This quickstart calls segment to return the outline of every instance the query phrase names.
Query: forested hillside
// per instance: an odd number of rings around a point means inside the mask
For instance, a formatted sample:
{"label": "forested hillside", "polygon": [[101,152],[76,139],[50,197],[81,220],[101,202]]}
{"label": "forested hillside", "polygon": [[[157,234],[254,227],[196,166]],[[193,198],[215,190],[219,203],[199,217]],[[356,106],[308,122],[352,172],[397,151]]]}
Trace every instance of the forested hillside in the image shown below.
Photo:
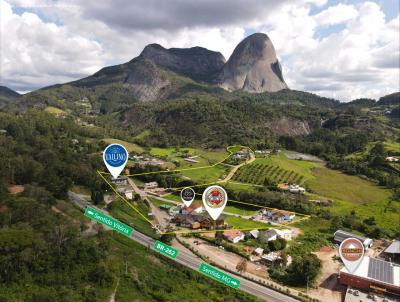
{"label": "forested hillside", "polygon": [[[100,190],[102,186],[95,171],[101,167],[99,139],[103,137],[103,130],[79,126],[70,119],[61,119],[44,112],[31,111],[23,115],[0,113],[0,153],[3,163],[0,168],[0,301],[30,301],[34,302],[75,301],[108,301],[113,291],[119,301],[132,301],[138,298],[142,301],[200,301],[257,301],[242,292],[232,290],[151,252],[144,247],[118,234],[87,232],[90,220],[84,217],[80,209],[65,201],[67,192],[73,185],[80,184],[92,190]],[[14,190],[17,185],[23,185],[23,192]]]}

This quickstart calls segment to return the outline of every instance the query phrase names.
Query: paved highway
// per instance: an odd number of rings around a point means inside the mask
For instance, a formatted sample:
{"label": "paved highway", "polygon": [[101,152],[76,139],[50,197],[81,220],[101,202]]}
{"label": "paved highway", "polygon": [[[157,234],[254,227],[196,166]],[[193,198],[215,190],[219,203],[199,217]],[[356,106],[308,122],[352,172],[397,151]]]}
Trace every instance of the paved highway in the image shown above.
{"label": "paved highway", "polygon": [[[241,281],[240,288],[241,290],[251,294],[269,302],[299,302],[299,300],[290,297],[246,279],[232,274],[228,272],[227,273],[233,276]],[[203,261],[198,257],[192,253],[185,250],[179,249],[178,257],[174,260],[181,264],[197,271],[200,264]],[[73,192],[69,191],[68,195],[71,201],[79,207],[84,210],[89,205],[97,210],[101,211],[106,213],[106,211],[99,209],[86,201],[82,196]],[[135,230],[130,238],[139,243],[147,247],[153,245],[155,240],[154,239]]]}

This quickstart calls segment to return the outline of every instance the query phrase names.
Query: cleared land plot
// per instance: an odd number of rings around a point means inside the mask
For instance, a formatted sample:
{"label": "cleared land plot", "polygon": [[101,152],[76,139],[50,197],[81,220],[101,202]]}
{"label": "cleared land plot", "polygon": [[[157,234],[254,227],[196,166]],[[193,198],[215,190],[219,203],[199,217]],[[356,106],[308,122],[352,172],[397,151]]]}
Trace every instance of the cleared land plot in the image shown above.
{"label": "cleared land plot", "polygon": [[[110,214],[115,218],[126,224],[131,226],[141,232],[151,237],[156,238],[158,237],[152,229],[152,225],[133,209],[123,200],[118,198],[110,204]],[[143,202],[139,202],[138,204],[134,206],[137,209],[146,217],[148,217],[149,210],[147,206]]]}
{"label": "cleared land plot", "polygon": [[[178,163],[177,168],[195,167],[199,167],[212,165],[222,161],[230,154],[224,150],[205,150],[197,148],[150,148],[150,155],[164,158],[168,161]],[[183,158],[188,156],[195,157],[191,159],[198,162],[189,162]]]}
{"label": "cleared land plot", "polygon": [[259,222],[242,218],[228,215],[225,215],[225,222],[229,225],[233,227],[235,229],[261,229],[266,229],[272,227],[272,226],[266,223]]}
{"label": "cleared land plot", "polygon": [[178,172],[183,176],[188,178],[200,184],[204,184],[218,181],[225,177],[229,171],[229,167],[228,167],[221,165],[215,165],[217,166],[208,167],[200,169],[186,170]]}

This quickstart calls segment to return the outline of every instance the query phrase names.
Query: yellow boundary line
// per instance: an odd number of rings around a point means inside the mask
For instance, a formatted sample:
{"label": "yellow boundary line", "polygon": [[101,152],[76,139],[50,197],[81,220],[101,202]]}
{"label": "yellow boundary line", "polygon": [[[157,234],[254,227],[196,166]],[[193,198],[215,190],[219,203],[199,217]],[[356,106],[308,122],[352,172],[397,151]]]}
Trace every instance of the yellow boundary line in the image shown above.
{"label": "yellow boundary line", "polygon": [[122,199],[134,210],[143,218],[148,222],[155,227],[151,220],[150,220],[137,209],[129,202],[116,190],[115,189],[103,175],[102,176],[100,171],[97,171],[97,172],[100,176],[110,187],[118,196]]}
{"label": "yellow boundary line", "polygon": [[[181,231],[166,232],[162,232],[155,224],[144,215],[118,192],[102,174],[110,175],[110,173],[100,171],[96,171],[99,175],[122,200],[126,203],[145,220],[149,223],[161,234],[187,234],[216,232],[224,230]],[[293,211],[289,211],[273,208],[243,202],[232,200],[228,200],[228,202],[238,203],[252,206],[262,208],[274,210],[282,212],[291,212],[297,215],[304,216],[298,220],[290,222],[280,226],[270,226],[263,228],[259,227],[251,228],[240,228],[228,229],[231,230],[245,231],[270,229],[271,227],[278,228],[283,228],[290,224],[299,222],[310,217],[311,216],[295,212]],[[173,170],[168,170],[140,173],[128,175],[123,176],[129,177],[152,174],[165,173],[169,173],[209,168],[216,166],[222,163],[230,157],[233,153],[228,149],[235,147],[247,148],[254,153],[254,152],[250,147],[238,145],[233,145],[226,148],[229,153],[229,155],[223,159],[223,160],[212,165],[199,167],[188,168]],[[209,183],[191,186],[192,187],[200,187],[214,184],[219,183],[223,183],[226,181],[222,180]],[[170,188],[174,191],[177,191],[186,187],[178,187],[176,188]],[[197,196],[202,194],[196,193]]]}
{"label": "yellow boundary line", "polygon": [[[231,145],[233,146],[228,146],[226,149],[228,152],[230,154],[220,161],[211,165],[198,167],[185,168],[172,170],[167,170],[157,171],[147,172],[132,174],[125,175],[123,176],[130,177],[153,174],[166,173],[170,173],[186,171],[202,169],[211,168],[216,166],[222,163],[226,160],[231,156],[232,156],[234,152],[230,151],[229,149],[236,147],[246,148],[253,152],[254,154],[254,152],[250,147],[238,145]],[[103,172],[105,174],[109,174],[111,173]]]}

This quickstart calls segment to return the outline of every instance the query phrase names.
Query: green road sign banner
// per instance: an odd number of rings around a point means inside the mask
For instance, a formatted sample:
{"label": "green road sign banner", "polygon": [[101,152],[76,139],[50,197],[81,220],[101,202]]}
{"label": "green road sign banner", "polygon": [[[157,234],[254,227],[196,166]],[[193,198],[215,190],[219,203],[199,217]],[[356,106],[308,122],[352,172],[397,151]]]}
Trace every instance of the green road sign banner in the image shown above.
{"label": "green road sign banner", "polygon": [[131,235],[133,231],[133,228],[117,220],[98,211],[92,208],[88,207],[87,207],[85,211],[84,215],[91,219],[95,220],[119,232],[127,236]]}
{"label": "green road sign banner", "polygon": [[240,284],[240,280],[236,279],[217,269],[205,263],[201,263],[199,267],[199,271],[204,274],[222,283],[235,289],[239,288]]}
{"label": "green road sign banner", "polygon": [[156,241],[153,246],[153,248],[154,250],[159,252],[166,256],[170,257],[170,258],[174,259],[176,258],[178,254],[178,250],[162,242],[158,241]]}

